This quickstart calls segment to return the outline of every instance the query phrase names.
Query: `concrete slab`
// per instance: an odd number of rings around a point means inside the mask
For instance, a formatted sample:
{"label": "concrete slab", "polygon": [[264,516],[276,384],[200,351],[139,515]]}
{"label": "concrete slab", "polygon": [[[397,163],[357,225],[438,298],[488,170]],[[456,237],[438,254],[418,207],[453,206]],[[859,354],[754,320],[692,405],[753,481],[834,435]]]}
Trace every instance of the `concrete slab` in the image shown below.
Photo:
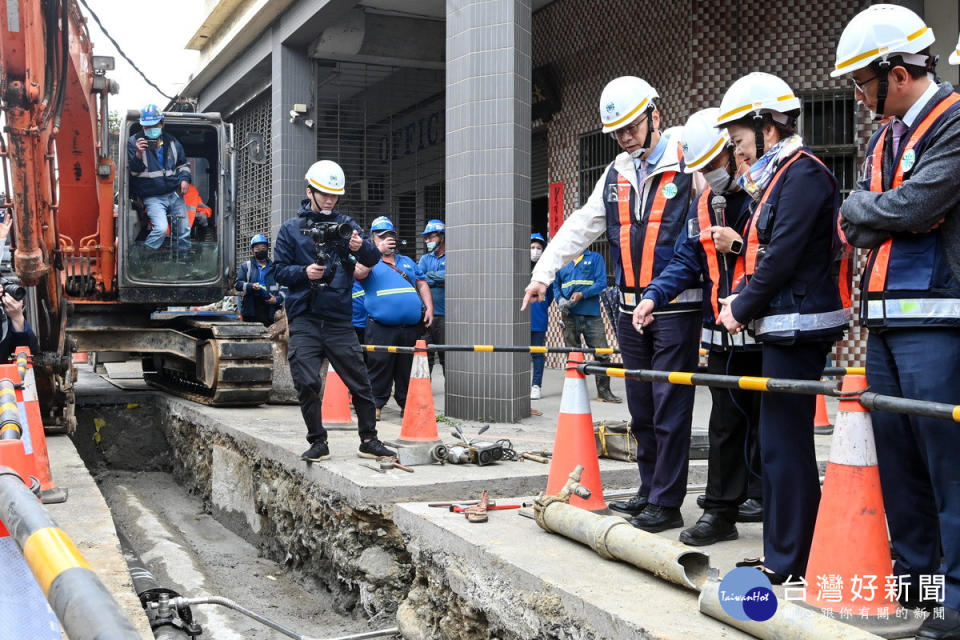
{"label": "concrete slab", "polygon": [[70,439],[65,436],[49,436],[47,442],[53,477],[56,484],[69,490],[69,496],[66,503],[47,505],[48,511],[57,523],[71,538],[99,578],[117,601],[124,612],[133,623],[144,640],[150,640],[154,638],[140,602],[133,589],[126,563],[122,554],[111,514],[93,478],[88,471]]}

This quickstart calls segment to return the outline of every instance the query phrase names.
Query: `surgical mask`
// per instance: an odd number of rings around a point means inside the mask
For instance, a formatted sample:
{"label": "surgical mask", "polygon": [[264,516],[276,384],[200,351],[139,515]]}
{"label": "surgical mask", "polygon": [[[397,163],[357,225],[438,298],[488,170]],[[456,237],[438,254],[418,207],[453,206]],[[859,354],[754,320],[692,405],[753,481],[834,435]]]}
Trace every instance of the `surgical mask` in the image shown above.
{"label": "surgical mask", "polygon": [[631,158],[635,159],[640,158],[641,155],[646,151],[648,150],[644,149],[638,149],[631,152],[630,153]]}
{"label": "surgical mask", "polygon": [[537,262],[542,255],[544,249],[538,248],[530,248],[530,257],[532,262]]}
{"label": "surgical mask", "polygon": [[162,131],[162,127],[150,127],[148,128],[144,128],[143,132],[146,138],[151,139],[156,139],[160,138]]}
{"label": "surgical mask", "polygon": [[729,192],[733,180],[725,167],[721,167],[702,174],[713,192],[719,194]]}
{"label": "surgical mask", "polygon": [[324,216],[329,216],[333,214],[333,211],[328,209],[321,209],[319,213]]}
{"label": "surgical mask", "polygon": [[257,260],[261,261],[265,261],[268,257],[268,250],[261,250],[263,251],[258,251],[254,252],[254,256]]}
{"label": "surgical mask", "polygon": [[429,253],[435,250],[437,246],[437,242],[435,241],[430,241],[426,242],[426,247]]}

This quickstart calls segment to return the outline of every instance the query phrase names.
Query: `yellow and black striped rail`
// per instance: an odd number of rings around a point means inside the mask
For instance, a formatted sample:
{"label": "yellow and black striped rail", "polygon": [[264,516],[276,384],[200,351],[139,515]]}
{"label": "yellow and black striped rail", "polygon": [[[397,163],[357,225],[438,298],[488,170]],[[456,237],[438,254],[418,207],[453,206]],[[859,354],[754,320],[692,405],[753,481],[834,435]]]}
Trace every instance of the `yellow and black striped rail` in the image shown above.
{"label": "yellow and black striped rail", "polygon": [[71,640],[91,640],[107,638],[122,640],[140,640],[140,635],[109,592],[99,580],[67,534],[60,529],[13,469],[0,465],[0,519],[22,551],[27,564],[46,596],[51,607]]}
{"label": "yellow and black striped rail", "polygon": [[[580,373],[684,385],[694,385],[768,392],[780,392],[811,395],[820,395],[854,399],[869,410],[879,410],[960,422],[960,405],[956,405],[882,395],[867,391],[854,395],[844,394],[834,382],[743,376],[731,376],[715,374],[615,368],[589,363],[575,366]],[[858,368],[847,368],[845,372],[853,374]]]}
{"label": "yellow and black striped rail", "polygon": [[408,346],[361,345],[362,349],[371,352],[381,352],[411,354],[418,352],[468,352],[489,353],[493,352],[516,353],[536,353],[540,354],[555,353],[575,353],[618,354],[621,350],[612,348],[566,347],[527,346],[505,345],[501,346],[493,345],[428,345],[424,348]]}
{"label": "yellow and black striped rail", "polygon": [[6,378],[0,380],[0,440],[16,440],[21,438],[23,430],[20,420],[20,414],[17,402],[15,386],[14,382]]}

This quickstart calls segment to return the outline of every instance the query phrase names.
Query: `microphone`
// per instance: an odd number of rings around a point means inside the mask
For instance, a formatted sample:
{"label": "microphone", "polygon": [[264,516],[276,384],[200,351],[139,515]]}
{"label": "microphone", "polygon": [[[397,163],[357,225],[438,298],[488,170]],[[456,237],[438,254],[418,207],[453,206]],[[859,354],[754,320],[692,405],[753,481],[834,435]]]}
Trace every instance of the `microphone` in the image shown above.
{"label": "microphone", "polygon": [[716,215],[718,226],[724,227],[727,226],[725,220],[726,198],[722,195],[715,195],[711,201],[711,205]]}

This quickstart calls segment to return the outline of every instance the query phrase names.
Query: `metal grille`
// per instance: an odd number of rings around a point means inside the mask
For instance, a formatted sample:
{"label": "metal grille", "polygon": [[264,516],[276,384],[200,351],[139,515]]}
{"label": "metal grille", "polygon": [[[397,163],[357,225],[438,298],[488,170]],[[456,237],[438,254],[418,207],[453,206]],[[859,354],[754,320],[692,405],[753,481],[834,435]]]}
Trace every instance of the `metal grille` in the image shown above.
{"label": "metal grille", "polygon": [[[579,161],[578,177],[581,187],[579,191],[579,205],[583,206],[591,194],[596,183],[602,176],[606,168],[622,150],[617,143],[609,134],[599,132],[580,135],[579,140]],[[615,266],[610,256],[609,243],[605,233],[588,248],[601,254],[604,258],[608,279],[608,283],[612,283],[615,271]]]}
{"label": "metal grille", "polygon": [[802,106],[802,114],[799,121],[799,130],[806,143],[811,149],[833,172],[837,177],[844,197],[854,188],[857,175],[856,168],[858,130],[857,125],[857,107],[851,91],[843,90],[830,91],[801,94]]}
{"label": "metal grille", "polygon": [[271,159],[271,122],[272,100],[270,91],[265,91],[230,117],[229,121],[234,124],[234,144],[242,147],[249,133],[262,133],[265,146],[266,160],[265,164],[255,164],[246,160],[246,155],[242,152],[236,160],[236,193],[237,209],[236,254],[238,262],[250,256],[249,243],[252,236],[259,233],[271,237],[272,164]]}
{"label": "metal grille", "polygon": [[420,234],[427,220],[433,218],[444,220],[444,129],[444,76],[442,71],[391,67],[353,63],[335,63],[321,60],[316,63],[317,87],[317,158],[330,158],[341,164],[347,177],[347,190],[338,207],[341,211],[351,216],[366,229],[376,216],[389,215],[398,230],[399,239],[407,243],[400,251],[413,258],[425,252]]}

